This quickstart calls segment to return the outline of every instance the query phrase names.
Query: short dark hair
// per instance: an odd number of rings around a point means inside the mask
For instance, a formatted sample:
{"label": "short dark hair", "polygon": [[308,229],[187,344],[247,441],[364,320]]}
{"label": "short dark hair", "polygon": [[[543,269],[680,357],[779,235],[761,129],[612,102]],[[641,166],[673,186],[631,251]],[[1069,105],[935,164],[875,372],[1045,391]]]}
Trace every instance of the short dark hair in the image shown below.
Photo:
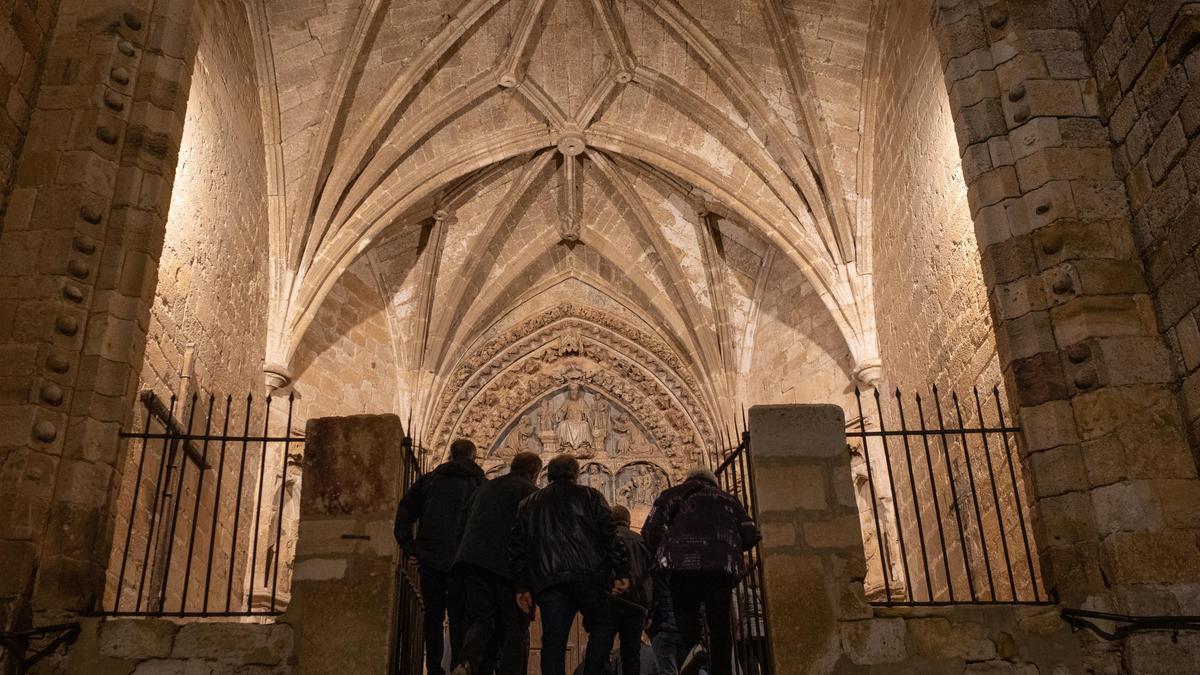
{"label": "short dark hair", "polygon": [[452,461],[460,461],[475,460],[477,452],[475,444],[468,439],[462,438],[458,438],[451,443],[450,450],[450,457]]}
{"label": "short dark hair", "polygon": [[549,481],[554,482],[573,482],[578,478],[580,466],[577,460],[572,456],[568,454],[563,454],[555,457],[547,464],[547,473]]}
{"label": "short dark hair", "polygon": [[628,508],[622,505],[616,505],[612,507],[612,516],[614,521],[619,525],[629,526],[631,521],[631,514]]}
{"label": "short dark hair", "polygon": [[510,464],[510,473],[525,475],[532,478],[535,478],[543,465],[543,461],[537,454],[530,452],[521,452],[514,456]]}

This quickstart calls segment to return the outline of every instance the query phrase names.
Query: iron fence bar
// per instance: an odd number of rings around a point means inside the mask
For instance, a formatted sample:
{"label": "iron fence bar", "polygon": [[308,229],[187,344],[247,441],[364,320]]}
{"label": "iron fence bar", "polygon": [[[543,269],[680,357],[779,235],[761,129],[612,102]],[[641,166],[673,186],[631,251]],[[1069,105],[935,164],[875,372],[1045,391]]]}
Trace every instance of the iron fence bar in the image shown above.
{"label": "iron fence bar", "polygon": [[[882,442],[888,476],[889,486],[891,491],[893,507],[896,513],[896,527],[901,556],[902,566],[905,578],[905,590],[911,601],[912,587],[911,577],[904,537],[902,520],[899,516],[898,492],[895,486],[894,477],[894,470],[892,465],[886,436],[882,438]],[[880,391],[874,390],[874,397],[881,430],[885,429],[885,418],[882,409]]]}
{"label": "iron fence bar", "polygon": [[[124,580],[129,554],[131,538],[134,527],[141,484],[146,456],[146,450],[145,443],[142,443],[132,498],[127,531],[125,539],[125,544],[122,550],[122,561],[119,570],[114,602],[114,609],[119,609],[124,584]],[[151,416],[147,410],[144,431],[148,434]]]}
{"label": "iron fence bar", "polygon": [[[177,526],[183,487],[187,471],[188,463],[180,445],[180,470],[172,505],[173,512],[170,526],[167,532],[167,547],[163,571],[160,582],[158,610],[162,611],[165,606],[166,595],[168,591],[170,574],[173,560],[175,534]],[[197,399],[197,393],[192,393],[188,416],[187,433],[191,434]],[[173,445],[172,458],[176,455]]]}
{"label": "iron fence bar", "polygon": [[301,437],[288,434],[284,436],[250,435],[243,436],[239,435],[196,434],[186,433],[181,434],[167,433],[160,433],[140,434],[132,432],[119,432],[119,438],[141,438],[153,440],[164,439],[182,441],[236,442],[245,440],[250,443],[261,443],[284,442],[288,440],[296,441]]}
{"label": "iron fence bar", "polygon": [[[962,521],[961,506],[959,501],[947,437],[941,434],[942,447],[944,456],[944,464],[952,496],[954,513],[960,540],[960,549],[963,559],[971,600],[975,601],[977,597],[971,565],[969,549],[965,537],[965,529]],[[937,386],[933,385],[932,390],[940,429],[945,431],[945,424],[940,395]]]}
{"label": "iron fence bar", "polygon": [[[185,567],[184,581],[181,599],[181,611],[186,609],[196,532],[199,518],[199,509],[203,492],[205,472],[207,465],[208,447],[209,443],[206,439],[203,443],[202,452],[202,459],[198,473],[196,493],[194,501],[192,521]],[[211,428],[213,410],[215,403],[215,393],[210,393],[210,401],[206,421],[205,434],[207,435]]]}
{"label": "iron fence bar", "polygon": [[[1009,427],[974,427],[954,428],[941,430],[931,429],[923,433],[934,436],[939,435],[956,436],[964,432],[969,434],[1000,433],[1004,432],[1013,433],[1021,431],[1020,427]],[[873,430],[871,431],[847,431],[846,436],[851,437],[888,437],[919,436],[923,432],[894,430],[886,431]]]}
{"label": "iron fence bar", "polygon": [[[954,601],[954,589],[949,564],[949,553],[946,543],[944,531],[943,519],[940,508],[940,503],[930,455],[929,437],[923,434],[922,437],[927,473],[929,477],[937,525],[941,554],[950,600]],[[927,427],[921,395],[917,392],[915,399],[918,411],[921,432],[925,432]]]}
{"label": "iron fence bar", "polygon": [[[238,537],[240,529],[238,522],[241,516],[241,506],[244,489],[244,481],[246,460],[248,444],[248,440],[243,438],[241,444],[241,455],[238,474],[237,492],[235,497],[234,524],[232,530],[229,563],[227,570],[227,582],[225,610],[230,611],[232,595],[232,583],[234,574]],[[253,397],[252,392],[247,397],[243,431],[248,435]]]}
{"label": "iron fence bar", "polygon": [[[881,528],[878,510],[878,500],[875,488],[870,456],[869,440],[863,438],[863,452],[866,469],[871,500],[870,507],[875,527],[876,541],[879,550],[881,569],[881,573],[885,594],[888,604],[891,604],[891,596],[889,580],[890,567],[883,541],[883,532]],[[861,401],[861,391],[856,387],[855,392],[858,411],[860,428],[865,432],[865,417]]]}
{"label": "iron fence bar", "polygon": [[[996,600],[995,590],[992,572],[990,565],[990,557],[984,536],[981,513],[978,500],[977,491],[970,459],[969,448],[966,434],[962,432],[961,437],[966,471],[968,476],[978,533],[984,559],[986,575],[988,582],[989,590],[992,600]],[[958,397],[956,392],[952,392],[951,395],[960,429],[963,427],[963,419]]]}
{"label": "iron fence bar", "polygon": [[[913,509],[915,517],[927,592],[927,597],[932,600],[933,594],[931,583],[931,579],[920,504],[917,493],[917,488],[913,471],[909,435],[904,435],[903,440],[903,445],[911,495],[913,500]],[[908,432],[903,406],[901,391],[897,387],[896,394],[900,423],[903,431]]]}
{"label": "iron fence bar", "polygon": [[110,617],[163,617],[186,618],[218,618],[264,616],[277,616],[282,615],[284,611],[256,610],[245,610],[243,611],[212,611],[208,612],[200,611],[181,611],[177,612],[163,611],[136,611],[106,612],[103,616]]}
{"label": "iron fence bar", "polygon": [[[251,560],[249,574],[250,582],[247,589],[247,608],[252,606],[254,589],[257,575],[257,559],[263,490],[265,478],[267,448],[265,440],[261,445],[260,462],[260,473],[258,482],[253,533],[253,542],[251,550]],[[266,399],[263,427],[263,436],[266,436],[269,426],[272,397],[268,395]]]}
{"label": "iron fence bar", "polygon": [[[1007,538],[1007,531],[1005,525],[998,492],[988,438],[988,434],[983,434],[982,437],[988,473],[1000,536],[1010,588],[1011,598],[1016,599],[1017,595],[1009,548]],[[977,386],[973,387],[973,396],[975,401],[977,413],[982,425],[983,415],[982,407]],[[988,542],[984,541],[985,547]]]}
{"label": "iron fence bar", "polygon": [[275,541],[275,569],[272,581],[271,600],[271,609],[275,610],[277,594],[281,555],[281,538],[283,518],[284,495],[286,490],[286,481],[289,455],[291,426],[293,417],[294,401],[295,396],[294,391],[289,393],[288,402],[288,411],[285,429],[289,439],[284,441],[282,457],[282,469],[280,482],[279,501],[277,508],[277,525]]}
{"label": "iron fence bar", "polygon": [[[206,567],[202,606],[203,613],[208,613],[210,588],[219,511],[220,507],[226,449],[227,441],[221,441],[217,474],[217,481],[214,491],[213,511],[210,526],[210,537]],[[231,411],[232,395],[227,395],[222,435],[227,435]]]}
{"label": "iron fence bar", "polygon": [[[1034,568],[1031,549],[1023,511],[1023,507],[1018,486],[1008,434],[1002,434],[1007,464],[1013,492],[1013,500],[1015,504],[1024,548],[1031,586],[1035,601],[1041,601],[1039,586],[1036,573]],[[1004,412],[1000,398],[999,385],[993,387],[994,398],[996,403],[998,417],[1002,420],[1004,419]]]}
{"label": "iron fence bar", "polygon": [[[160,453],[160,462],[157,479],[155,485],[155,497],[149,515],[149,525],[147,530],[146,543],[135,605],[135,610],[140,611],[143,593],[145,586],[152,542],[155,538],[157,517],[159,510],[159,505],[164,486],[168,442],[164,439]],[[176,395],[171,395],[167,418],[173,416],[175,406],[177,402]],[[148,444],[144,443],[141,451],[145,452]]]}

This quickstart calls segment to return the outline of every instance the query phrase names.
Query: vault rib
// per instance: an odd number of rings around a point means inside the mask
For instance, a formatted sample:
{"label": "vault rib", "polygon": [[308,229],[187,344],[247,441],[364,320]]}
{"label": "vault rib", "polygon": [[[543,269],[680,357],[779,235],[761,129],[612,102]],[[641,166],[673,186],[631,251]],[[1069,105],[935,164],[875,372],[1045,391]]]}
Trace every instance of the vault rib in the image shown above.
{"label": "vault rib", "polygon": [[509,49],[497,67],[498,76],[498,83],[504,87],[514,87],[521,81],[520,72],[521,60],[527,47],[532,34],[544,6],[546,0],[527,0],[522,9]]}
{"label": "vault rib", "polygon": [[793,42],[787,38],[787,19],[778,0],[762,0],[767,20],[767,31],[792,85],[789,92],[797,109],[801,110],[806,127],[812,137],[818,167],[821,171],[827,188],[823,193],[826,208],[830,209],[834,240],[840,249],[842,263],[855,259],[854,232],[831,151],[832,141],[813,96],[802,96],[802,92],[814,93],[815,89],[809,74],[802,64]]}
{"label": "vault rib", "polygon": [[678,260],[648,210],[640,195],[603,153],[589,150],[588,156],[609,182],[622,200],[634,215],[634,220],[640,231],[650,242],[653,251],[666,270],[670,287],[664,290],[678,303],[684,315],[689,334],[700,349],[701,362],[705,370],[710,370],[707,365],[720,363],[719,347],[710,331],[703,331],[699,328],[702,324],[694,314],[694,309],[701,306]]}

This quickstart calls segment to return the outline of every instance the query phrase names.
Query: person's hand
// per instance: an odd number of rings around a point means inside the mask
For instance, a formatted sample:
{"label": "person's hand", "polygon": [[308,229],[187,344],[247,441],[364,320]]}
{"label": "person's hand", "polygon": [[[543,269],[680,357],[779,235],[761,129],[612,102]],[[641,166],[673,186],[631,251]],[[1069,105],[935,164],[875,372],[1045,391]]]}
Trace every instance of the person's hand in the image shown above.
{"label": "person's hand", "polygon": [[516,594],[516,601],[518,606],[525,615],[532,615],[533,605],[531,595],[529,592],[520,592]]}
{"label": "person's hand", "polygon": [[626,578],[614,580],[612,591],[613,595],[622,595],[630,589],[630,580]]}

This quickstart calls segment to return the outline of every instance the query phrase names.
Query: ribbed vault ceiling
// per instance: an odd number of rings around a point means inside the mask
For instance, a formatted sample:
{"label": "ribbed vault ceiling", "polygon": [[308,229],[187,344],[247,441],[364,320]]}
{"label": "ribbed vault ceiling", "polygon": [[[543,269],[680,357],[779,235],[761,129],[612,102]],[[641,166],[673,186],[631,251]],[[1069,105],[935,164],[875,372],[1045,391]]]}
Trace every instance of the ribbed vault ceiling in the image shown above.
{"label": "ribbed vault ceiling", "polygon": [[268,359],[285,366],[328,293],[346,267],[365,256],[371,264],[399,335],[401,367],[433,376],[449,373],[481,337],[559,301],[595,305],[623,315],[673,346],[705,387],[710,406],[728,399],[745,358],[740,352],[771,264],[796,266],[823,300],[860,364],[875,358],[869,276],[858,197],[859,103],[862,56],[852,45],[865,42],[869,0],[839,3],[810,0],[616,0],[274,0],[251,6],[260,40],[272,183],[273,324]]}

